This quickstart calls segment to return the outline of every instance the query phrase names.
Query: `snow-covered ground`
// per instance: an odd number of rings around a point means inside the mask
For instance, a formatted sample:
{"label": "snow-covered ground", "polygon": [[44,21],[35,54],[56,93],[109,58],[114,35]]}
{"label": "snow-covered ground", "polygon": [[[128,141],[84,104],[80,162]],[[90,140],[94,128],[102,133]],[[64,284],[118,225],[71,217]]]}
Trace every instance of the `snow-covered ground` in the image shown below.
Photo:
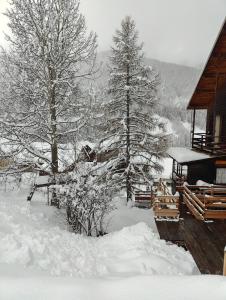
{"label": "snow-covered ground", "polygon": [[[129,299],[156,299],[160,300],[177,299],[209,299],[225,300],[226,292],[226,278],[219,276],[198,276],[196,267],[190,254],[183,249],[159,239],[156,233],[151,210],[140,210],[136,208],[122,207],[116,212],[112,213],[110,220],[111,233],[103,237],[97,238],[89,238],[69,232],[65,220],[64,211],[46,206],[43,193],[37,193],[30,204],[26,202],[27,190],[15,190],[8,192],[1,192],[0,201],[0,300],[10,300],[65,299],[70,300]],[[124,227],[127,223],[132,226]],[[125,227],[119,231],[113,231],[121,228]]]}

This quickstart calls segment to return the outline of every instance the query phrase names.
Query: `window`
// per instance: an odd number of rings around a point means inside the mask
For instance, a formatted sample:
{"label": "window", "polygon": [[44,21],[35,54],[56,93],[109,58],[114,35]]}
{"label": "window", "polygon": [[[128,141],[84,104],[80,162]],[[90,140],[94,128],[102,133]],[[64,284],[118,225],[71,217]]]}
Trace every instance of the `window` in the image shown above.
{"label": "window", "polygon": [[216,177],[216,183],[219,184],[226,184],[226,168],[217,168]]}

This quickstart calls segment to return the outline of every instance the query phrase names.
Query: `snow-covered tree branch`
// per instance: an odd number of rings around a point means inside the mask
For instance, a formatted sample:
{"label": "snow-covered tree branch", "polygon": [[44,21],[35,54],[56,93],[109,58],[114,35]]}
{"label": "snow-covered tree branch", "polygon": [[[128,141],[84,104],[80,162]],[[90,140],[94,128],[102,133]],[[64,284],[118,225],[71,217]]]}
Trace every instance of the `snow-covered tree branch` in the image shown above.
{"label": "snow-covered tree branch", "polygon": [[87,34],[85,18],[79,13],[79,0],[12,0],[11,5],[6,14],[9,19],[9,26],[12,33],[7,37],[10,45],[9,50],[3,52],[1,56],[1,83],[4,87],[1,97],[4,102],[4,112],[0,118],[0,126],[1,134],[9,143],[13,143],[19,153],[36,160],[40,160],[45,163],[45,168],[53,174],[59,172],[60,152],[61,144],[65,143],[84,123],[89,116],[86,106],[86,98],[83,93],[83,81],[94,73],[96,50],[96,35],[92,32]]}

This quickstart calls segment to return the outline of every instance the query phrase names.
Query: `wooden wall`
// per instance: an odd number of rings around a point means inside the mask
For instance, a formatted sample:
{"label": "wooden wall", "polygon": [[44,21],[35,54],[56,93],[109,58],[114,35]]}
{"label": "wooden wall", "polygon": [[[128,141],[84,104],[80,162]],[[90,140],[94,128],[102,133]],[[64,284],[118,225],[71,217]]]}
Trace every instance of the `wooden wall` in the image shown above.
{"label": "wooden wall", "polygon": [[210,105],[207,111],[207,115],[206,128],[206,133],[212,135],[214,134],[214,116],[215,118],[214,112],[214,108],[212,104],[211,107]]}
{"label": "wooden wall", "polygon": [[210,160],[204,160],[206,161],[197,162],[189,165],[188,167],[187,180],[190,185],[195,185],[198,180],[201,180],[209,183],[213,183],[215,182],[216,174],[216,167],[214,161]]}
{"label": "wooden wall", "polygon": [[[224,86],[224,87],[219,90],[218,90],[215,101],[214,110],[215,111],[214,116],[214,120],[217,114],[221,116],[221,135],[223,138],[224,136],[223,141],[226,141],[226,86]],[[214,123],[216,122],[213,122],[213,128],[214,128],[215,124]],[[214,129],[213,129],[213,133],[214,133]]]}

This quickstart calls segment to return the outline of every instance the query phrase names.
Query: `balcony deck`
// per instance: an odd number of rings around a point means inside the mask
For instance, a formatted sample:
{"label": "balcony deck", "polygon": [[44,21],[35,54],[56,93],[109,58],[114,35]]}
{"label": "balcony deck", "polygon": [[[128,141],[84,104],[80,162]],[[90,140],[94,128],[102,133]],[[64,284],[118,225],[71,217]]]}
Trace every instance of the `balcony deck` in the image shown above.
{"label": "balcony deck", "polygon": [[205,133],[194,133],[192,137],[192,148],[200,151],[205,152],[212,155],[226,155],[226,137],[224,136],[220,136],[220,137],[212,135]]}
{"label": "balcony deck", "polygon": [[161,221],[156,220],[156,223],[160,237],[161,238],[176,244],[184,246],[191,254],[198,268],[202,274],[215,274],[222,275],[223,269],[224,252],[224,248],[226,244],[226,222],[221,220],[222,221],[216,220],[212,222],[203,222],[196,219],[188,212],[185,207],[185,212],[182,218],[180,218],[179,222]]}

